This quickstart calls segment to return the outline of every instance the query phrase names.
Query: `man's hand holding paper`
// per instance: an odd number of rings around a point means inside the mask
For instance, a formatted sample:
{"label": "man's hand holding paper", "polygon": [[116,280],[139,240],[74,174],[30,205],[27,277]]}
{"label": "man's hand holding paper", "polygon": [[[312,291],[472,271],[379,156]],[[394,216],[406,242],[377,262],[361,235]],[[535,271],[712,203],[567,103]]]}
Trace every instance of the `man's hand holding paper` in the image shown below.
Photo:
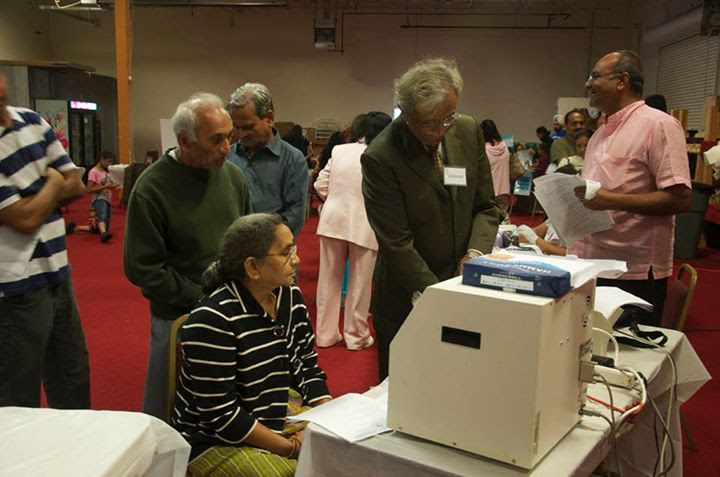
{"label": "man's hand holding paper", "polygon": [[585,181],[588,182],[597,184],[599,186],[593,191],[593,184],[591,184],[575,188],[575,195],[587,209],[599,211],[606,210],[615,210],[617,207],[613,200],[613,193],[601,187],[600,184],[594,181]]}
{"label": "man's hand holding paper", "polygon": [[593,181],[586,181],[577,176],[573,176],[562,174],[550,174],[535,179],[535,196],[543,207],[564,244],[570,245],[593,233],[610,229],[614,223],[606,209],[591,209],[584,204],[596,201],[597,205],[603,203],[606,190],[601,188],[600,183]]}

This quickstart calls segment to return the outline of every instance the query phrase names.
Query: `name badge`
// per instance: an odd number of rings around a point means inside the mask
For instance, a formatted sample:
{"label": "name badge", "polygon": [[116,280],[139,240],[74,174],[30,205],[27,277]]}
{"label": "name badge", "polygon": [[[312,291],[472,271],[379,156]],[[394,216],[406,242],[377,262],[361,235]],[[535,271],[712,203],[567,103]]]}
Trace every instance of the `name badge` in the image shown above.
{"label": "name badge", "polygon": [[450,185],[467,187],[466,174],[466,168],[462,167],[452,167],[446,166],[443,168],[444,174],[444,185],[448,186]]}

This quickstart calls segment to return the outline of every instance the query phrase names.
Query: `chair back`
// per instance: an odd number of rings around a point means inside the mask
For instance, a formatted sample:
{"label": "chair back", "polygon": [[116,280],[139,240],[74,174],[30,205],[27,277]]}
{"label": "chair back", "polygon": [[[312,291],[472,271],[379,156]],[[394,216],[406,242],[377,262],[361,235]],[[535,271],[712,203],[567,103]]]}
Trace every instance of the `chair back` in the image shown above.
{"label": "chair back", "polygon": [[170,330],[169,343],[168,366],[166,404],[166,422],[171,423],[171,417],[173,412],[175,397],[177,381],[180,369],[180,364],[182,361],[182,347],[179,342],[178,336],[181,327],[188,319],[190,315],[186,313],[175,320]]}
{"label": "chair back", "polygon": [[308,169],[307,183],[308,191],[306,202],[306,218],[309,218],[311,213],[311,209],[313,198],[314,187],[313,186],[316,176],[316,172],[312,169]]}
{"label": "chair back", "polygon": [[671,283],[664,306],[661,322],[661,327],[683,331],[688,313],[693,297],[697,281],[697,271],[689,264],[683,262]]}

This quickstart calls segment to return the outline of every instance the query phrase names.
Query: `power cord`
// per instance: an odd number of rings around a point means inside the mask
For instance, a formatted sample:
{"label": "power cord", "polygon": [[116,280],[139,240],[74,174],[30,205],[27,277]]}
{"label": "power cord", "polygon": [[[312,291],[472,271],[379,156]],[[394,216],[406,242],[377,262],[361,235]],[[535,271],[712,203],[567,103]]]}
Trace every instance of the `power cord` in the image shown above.
{"label": "power cord", "polygon": [[[611,368],[581,361],[580,378],[587,382],[587,375],[592,374],[592,382],[603,383],[606,387],[609,399],[609,403],[589,395],[588,399],[599,403],[609,408],[610,412],[610,420],[601,412],[590,409],[585,406],[581,409],[581,414],[601,417],[609,423],[610,429],[611,446],[618,474],[622,477],[622,470],[617,447],[617,432],[628,417],[641,411],[647,402],[647,390],[644,379],[641,374],[629,367],[623,366],[616,368]],[[612,385],[636,391],[640,394],[640,400],[626,409],[616,407],[612,387]],[[624,382],[611,384],[603,374],[607,374],[608,368],[617,373],[623,373],[631,375],[635,378],[630,386]],[[616,412],[620,413],[619,418],[614,417]],[[608,468],[608,476],[612,470]]]}
{"label": "power cord", "polygon": [[[673,410],[677,401],[677,369],[675,361],[670,352],[657,343],[620,330],[613,330],[618,333],[644,344],[650,349],[660,351],[666,355],[671,367],[671,386],[669,392],[668,407],[664,416],[652,398],[648,396],[645,377],[628,366],[618,366],[619,350],[617,340],[612,334],[602,329],[592,328],[603,334],[607,335],[614,345],[614,358],[615,366],[603,366],[595,364],[593,368],[583,367],[581,363],[581,375],[587,382],[588,371],[592,372],[594,381],[603,382],[607,388],[610,399],[610,404],[588,395],[589,399],[610,408],[611,420],[599,412],[583,407],[580,414],[602,417],[611,425],[611,443],[614,452],[615,462],[619,473],[621,472],[619,459],[616,444],[617,432],[628,416],[641,412],[649,399],[655,415],[654,424],[659,421],[662,426],[662,443],[657,443],[657,430],[654,431],[657,455],[653,475],[659,477],[666,476],[676,463],[675,447],[672,441],[669,427]],[[611,385],[635,389],[641,393],[641,399],[637,404],[624,411],[616,421],[614,412],[622,412],[614,404]],[[619,376],[616,371],[634,375],[635,381],[630,385],[623,386],[617,383]],[[612,370],[615,374],[607,375],[613,379],[613,383],[608,382],[607,378],[597,372],[603,369]],[[670,464],[665,467],[665,455],[669,444],[670,450]]]}
{"label": "power cord", "polygon": [[[671,365],[671,386],[669,392],[668,407],[665,420],[656,405],[651,401],[657,417],[663,426],[663,435],[662,444],[658,452],[658,456],[653,473],[653,475],[664,476],[671,470],[675,463],[675,451],[674,446],[670,437],[669,427],[669,423],[671,423],[672,413],[677,400],[677,369],[675,361],[670,352],[654,342],[620,330],[614,330],[617,332],[647,345],[652,349],[660,351],[666,355]],[[665,452],[669,442],[671,453],[671,461],[668,467],[664,469],[664,462]],[[657,475],[658,469],[662,471]]]}
{"label": "power cord", "polygon": [[619,364],[619,348],[618,343],[616,339],[612,334],[605,330],[597,327],[593,327],[593,331],[596,331],[608,336],[614,347],[614,362],[616,366]]}
{"label": "power cord", "polygon": [[[665,438],[670,436],[669,424],[663,420],[661,413],[654,400],[651,397],[650,402],[655,412],[655,418],[653,422],[653,432],[655,440],[656,451],[658,456],[662,455],[658,444],[657,437],[656,423],[659,421],[663,428],[663,442]],[[674,465],[675,461],[675,450],[673,445],[670,445],[671,460],[669,466],[659,474],[657,473],[660,459],[657,459],[653,471],[653,475],[663,476],[667,474]]]}
{"label": "power cord", "polygon": [[[610,416],[611,426],[610,430],[611,434],[611,445],[619,477],[622,477],[622,473],[617,447],[617,437],[616,433],[618,429],[615,419],[615,410],[613,394],[609,383],[601,374],[594,375],[603,382],[608,392],[610,404]],[[608,466],[607,476],[611,477],[611,470]]]}

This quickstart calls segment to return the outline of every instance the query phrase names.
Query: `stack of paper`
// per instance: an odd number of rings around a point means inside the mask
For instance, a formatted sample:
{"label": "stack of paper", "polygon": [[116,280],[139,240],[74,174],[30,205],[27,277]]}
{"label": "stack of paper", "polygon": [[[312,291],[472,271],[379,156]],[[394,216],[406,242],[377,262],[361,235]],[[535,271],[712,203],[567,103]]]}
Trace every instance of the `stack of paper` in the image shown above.
{"label": "stack of paper", "polygon": [[[609,338],[606,334],[612,334],[614,326],[622,314],[623,311],[622,306],[629,305],[634,305],[648,310],[652,310],[652,305],[646,301],[621,289],[614,287],[605,287],[601,286],[596,288],[594,304],[593,325],[593,354],[600,355],[606,355]],[[605,334],[597,330],[605,330]]]}
{"label": "stack of paper", "polygon": [[356,442],[375,435],[392,430],[387,425],[387,394],[376,399],[359,394],[349,393],[303,413],[293,416],[288,416],[287,420],[298,421],[308,421],[319,425],[349,442]]}
{"label": "stack of paper", "polygon": [[463,269],[463,284],[497,289],[508,291],[552,297],[558,297],[563,295],[573,288],[580,286],[596,276],[596,267],[593,262],[540,255],[533,255],[503,251],[473,259],[465,263]]}
{"label": "stack of paper", "polygon": [[601,286],[596,288],[594,310],[599,313],[609,321],[612,326],[622,313],[622,306],[628,305],[632,305],[652,311],[653,305],[643,299],[616,287],[607,287]]}

